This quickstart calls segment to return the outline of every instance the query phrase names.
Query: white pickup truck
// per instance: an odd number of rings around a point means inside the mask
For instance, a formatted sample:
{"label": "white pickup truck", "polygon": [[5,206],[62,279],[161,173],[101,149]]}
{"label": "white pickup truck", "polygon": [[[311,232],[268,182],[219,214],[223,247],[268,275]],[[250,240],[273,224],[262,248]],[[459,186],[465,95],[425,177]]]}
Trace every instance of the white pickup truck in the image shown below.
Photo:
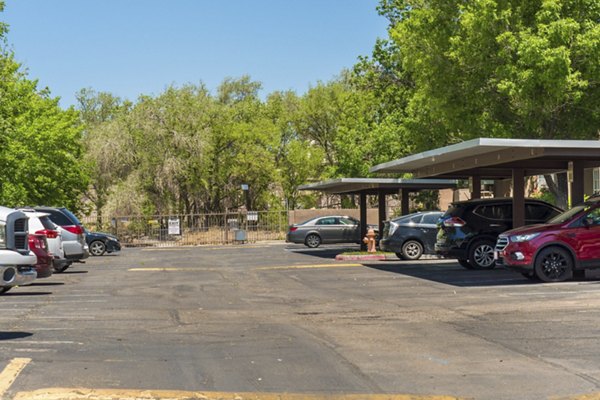
{"label": "white pickup truck", "polygon": [[19,285],[29,284],[36,279],[37,274],[33,266],[36,264],[36,256],[29,250],[28,239],[28,218],[23,212],[0,206],[0,293],[5,293],[13,287]]}

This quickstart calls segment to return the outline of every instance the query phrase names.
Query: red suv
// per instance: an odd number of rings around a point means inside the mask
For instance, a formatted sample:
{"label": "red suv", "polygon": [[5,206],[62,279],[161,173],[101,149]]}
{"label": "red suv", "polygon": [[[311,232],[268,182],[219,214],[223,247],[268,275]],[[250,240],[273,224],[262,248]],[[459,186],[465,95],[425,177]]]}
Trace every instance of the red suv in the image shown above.
{"label": "red suv", "polygon": [[547,223],[518,228],[504,232],[498,238],[495,249],[496,264],[520,272],[528,278],[539,279],[545,282],[558,282],[567,280],[572,278],[574,272],[594,268],[600,268],[600,197],[595,197],[551,219]]}

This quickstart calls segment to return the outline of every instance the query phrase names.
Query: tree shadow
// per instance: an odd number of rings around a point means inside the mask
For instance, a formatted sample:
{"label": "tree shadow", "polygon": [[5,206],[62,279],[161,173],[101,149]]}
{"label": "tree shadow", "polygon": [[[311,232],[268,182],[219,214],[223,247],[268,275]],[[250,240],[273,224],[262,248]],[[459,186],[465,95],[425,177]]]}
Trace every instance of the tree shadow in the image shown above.
{"label": "tree shadow", "polygon": [[0,331],[0,341],[5,340],[11,340],[24,338],[28,337],[33,336],[33,333],[27,332],[6,332]]}

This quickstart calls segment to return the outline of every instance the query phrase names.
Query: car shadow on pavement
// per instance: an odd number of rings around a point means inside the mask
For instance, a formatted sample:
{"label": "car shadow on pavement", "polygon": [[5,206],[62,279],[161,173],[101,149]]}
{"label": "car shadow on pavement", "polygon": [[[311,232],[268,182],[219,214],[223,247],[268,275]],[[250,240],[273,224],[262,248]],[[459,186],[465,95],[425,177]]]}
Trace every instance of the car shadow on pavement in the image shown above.
{"label": "car shadow on pavement", "polygon": [[72,274],[79,274],[88,273],[88,271],[86,270],[68,270],[60,273],[57,275]]}
{"label": "car shadow on pavement", "polygon": [[50,292],[30,292],[10,291],[12,292],[2,294],[1,298],[2,297],[9,297],[28,296],[37,296],[50,295],[54,293]]}
{"label": "car shadow on pavement", "polygon": [[33,333],[27,332],[8,332],[0,331],[0,341],[7,340],[11,340],[24,338],[28,337],[33,336]]}
{"label": "car shadow on pavement", "polygon": [[296,247],[288,246],[286,250],[296,253],[320,258],[333,259],[339,254],[347,252],[355,252],[360,251],[360,246],[352,247],[321,247],[313,249],[308,248],[304,246],[300,247],[301,246]]}
{"label": "car shadow on pavement", "polygon": [[56,286],[63,285],[66,283],[62,282],[34,282],[29,285],[27,285],[31,287],[36,286]]}
{"label": "car shadow on pavement", "polygon": [[517,273],[503,269],[481,270],[468,270],[464,268],[457,263],[451,262],[442,262],[438,263],[432,262],[407,261],[399,262],[394,261],[385,263],[371,264],[363,264],[367,267],[383,271],[391,272],[454,286],[461,287],[483,287],[513,285],[519,285],[538,284],[539,282],[528,279]]}

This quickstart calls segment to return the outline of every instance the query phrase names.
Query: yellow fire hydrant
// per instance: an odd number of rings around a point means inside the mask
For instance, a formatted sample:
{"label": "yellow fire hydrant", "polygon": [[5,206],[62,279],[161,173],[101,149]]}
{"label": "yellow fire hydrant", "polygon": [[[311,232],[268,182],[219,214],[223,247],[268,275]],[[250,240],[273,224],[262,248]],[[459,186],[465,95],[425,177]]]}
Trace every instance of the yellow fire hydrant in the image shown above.
{"label": "yellow fire hydrant", "polygon": [[367,244],[367,251],[370,252],[376,252],[376,241],[375,239],[376,235],[373,229],[369,229],[366,235],[363,240],[364,243]]}

